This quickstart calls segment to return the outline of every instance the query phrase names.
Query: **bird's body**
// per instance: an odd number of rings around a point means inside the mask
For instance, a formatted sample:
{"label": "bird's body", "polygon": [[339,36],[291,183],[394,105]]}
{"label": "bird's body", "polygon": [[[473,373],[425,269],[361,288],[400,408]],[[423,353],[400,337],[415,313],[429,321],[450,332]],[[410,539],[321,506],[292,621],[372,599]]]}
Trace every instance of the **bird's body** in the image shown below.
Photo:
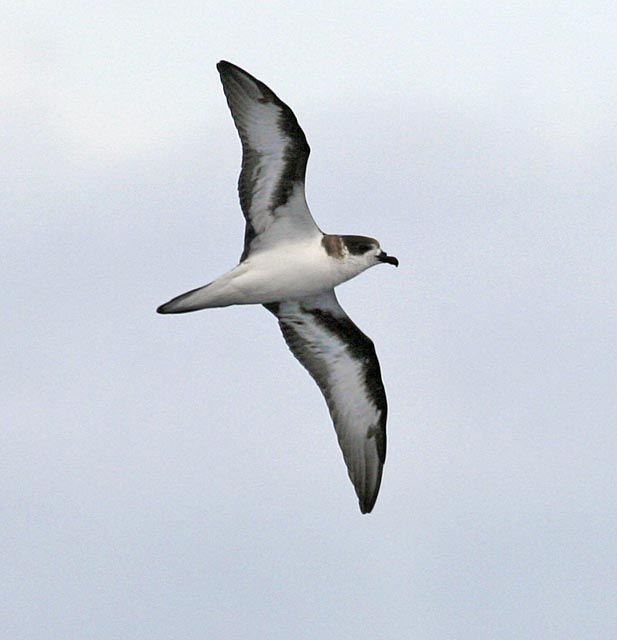
{"label": "bird's body", "polygon": [[177,297],[162,307],[160,312],[175,313],[210,308],[246,304],[264,304],[281,301],[297,301],[326,292],[354,277],[370,266],[364,262],[348,260],[328,254],[324,238],[340,237],[320,234],[312,238],[303,238],[295,242],[287,242],[251,254],[233,269],[207,285]]}
{"label": "bird's body", "polygon": [[242,304],[262,304],[277,317],[284,337],[291,351],[307,369],[324,394],[352,481],[358,495],[362,512],[370,512],[377,497],[385,458],[387,405],[378,362],[372,341],[359,330],[338,304],[333,288],[380,262],[398,265],[397,260],[382,251],[377,241],[370,237],[324,234],[314,222],[305,200],[304,177],[309,147],[293,113],[267,86],[231,63],[221,61],[218,66],[227,100],[243,145],[243,161],[239,184],[240,203],[247,221],[244,250],[238,265],[209,284],[176,297],[158,308],[159,313],[182,313],[202,309]]}

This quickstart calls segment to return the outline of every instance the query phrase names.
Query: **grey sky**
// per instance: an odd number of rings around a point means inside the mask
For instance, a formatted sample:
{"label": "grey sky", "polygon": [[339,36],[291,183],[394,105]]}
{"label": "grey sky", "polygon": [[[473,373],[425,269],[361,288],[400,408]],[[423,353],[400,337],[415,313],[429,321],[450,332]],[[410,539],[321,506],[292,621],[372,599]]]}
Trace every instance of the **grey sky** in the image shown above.
{"label": "grey sky", "polygon": [[[2,634],[13,639],[383,638],[460,639],[610,638],[617,634],[616,320],[617,316],[616,11],[613,3],[430,3],[173,3],[8,3],[0,12],[1,219],[2,291],[0,358],[3,364],[0,556]],[[320,392],[286,347],[271,316],[261,308],[232,308],[172,317],[156,316],[155,307],[182,291],[204,284],[233,265],[241,253],[243,225],[235,190],[241,152],[214,64],[224,57],[264,80],[293,108],[312,146],[306,191],[315,218],[324,231],[373,235],[402,262],[399,270],[374,269],[338,289],[341,303],[378,348],[390,404],[389,447],[381,494],[373,514],[361,517]]]}

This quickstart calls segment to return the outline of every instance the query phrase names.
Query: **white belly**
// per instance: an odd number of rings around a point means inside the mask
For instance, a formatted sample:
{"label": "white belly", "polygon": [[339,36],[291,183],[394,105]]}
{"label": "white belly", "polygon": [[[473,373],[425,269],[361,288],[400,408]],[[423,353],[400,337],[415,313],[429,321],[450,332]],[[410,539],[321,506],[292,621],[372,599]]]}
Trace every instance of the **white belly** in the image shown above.
{"label": "white belly", "polygon": [[356,274],[347,274],[341,271],[339,261],[326,255],[322,248],[317,252],[314,247],[299,247],[294,251],[279,251],[253,255],[231,272],[232,278],[228,284],[237,291],[243,302],[248,304],[280,301],[285,300],[297,300],[329,290]]}
{"label": "white belly", "polygon": [[299,300],[328,291],[357,275],[368,267],[367,263],[337,258],[327,255],[319,240],[312,242],[293,245],[266,252],[256,252],[232,270],[207,285],[178,296],[160,308],[162,313],[175,313],[215,307],[243,304],[259,304]]}

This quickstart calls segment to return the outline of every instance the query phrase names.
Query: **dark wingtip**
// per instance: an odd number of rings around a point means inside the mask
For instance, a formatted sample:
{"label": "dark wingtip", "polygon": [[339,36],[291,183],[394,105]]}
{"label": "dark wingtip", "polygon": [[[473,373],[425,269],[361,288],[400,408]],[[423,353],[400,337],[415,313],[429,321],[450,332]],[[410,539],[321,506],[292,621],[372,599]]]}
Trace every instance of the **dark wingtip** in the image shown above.
{"label": "dark wingtip", "polygon": [[377,496],[376,496],[370,501],[365,501],[359,500],[359,504],[360,510],[362,514],[367,514],[371,513],[375,505]]}
{"label": "dark wingtip", "polygon": [[371,513],[376,503],[378,497],[381,481],[381,470],[379,473],[379,478],[373,492],[371,494],[359,496],[359,507],[362,514],[367,514]]}
{"label": "dark wingtip", "polygon": [[232,72],[236,70],[242,71],[238,66],[230,62],[225,60],[221,60],[215,65],[220,75],[227,73]]}

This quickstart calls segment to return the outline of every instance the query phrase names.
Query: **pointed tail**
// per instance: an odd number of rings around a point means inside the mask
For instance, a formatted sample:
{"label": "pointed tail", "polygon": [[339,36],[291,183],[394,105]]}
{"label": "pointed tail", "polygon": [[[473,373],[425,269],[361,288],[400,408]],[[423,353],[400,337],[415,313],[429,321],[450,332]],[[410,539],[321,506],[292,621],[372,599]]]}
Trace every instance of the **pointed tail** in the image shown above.
{"label": "pointed tail", "polygon": [[195,289],[182,294],[172,299],[166,303],[158,307],[156,311],[161,314],[174,314],[190,312],[218,305],[212,305],[211,297],[206,290],[212,283]]}

